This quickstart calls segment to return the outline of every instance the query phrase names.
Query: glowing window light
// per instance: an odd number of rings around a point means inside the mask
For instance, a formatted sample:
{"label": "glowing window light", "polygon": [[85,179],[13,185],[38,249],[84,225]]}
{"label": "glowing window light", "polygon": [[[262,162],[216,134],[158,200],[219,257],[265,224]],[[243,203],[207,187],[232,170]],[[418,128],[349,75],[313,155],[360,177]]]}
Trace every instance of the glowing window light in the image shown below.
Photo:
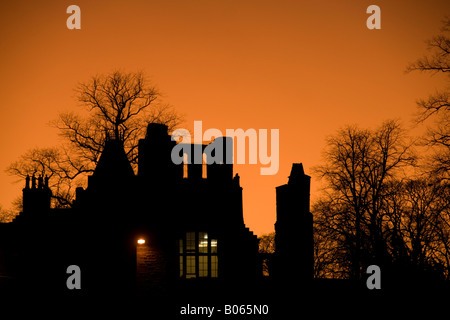
{"label": "glowing window light", "polygon": [[145,239],[144,239],[141,238],[137,240],[137,242],[140,246],[141,245],[145,244]]}

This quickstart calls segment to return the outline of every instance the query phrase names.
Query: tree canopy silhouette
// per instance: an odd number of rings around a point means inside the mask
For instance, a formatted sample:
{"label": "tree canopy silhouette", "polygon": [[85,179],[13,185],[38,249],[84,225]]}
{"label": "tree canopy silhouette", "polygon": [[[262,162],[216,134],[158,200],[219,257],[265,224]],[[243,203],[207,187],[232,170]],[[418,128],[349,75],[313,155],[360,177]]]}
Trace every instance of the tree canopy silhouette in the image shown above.
{"label": "tree canopy silhouette", "polygon": [[49,184],[53,191],[54,206],[70,206],[74,198],[74,189],[78,186],[83,184],[86,175],[93,172],[107,139],[115,139],[120,141],[123,145],[128,158],[134,169],[137,165],[137,154],[138,140],[144,137],[146,128],[148,123],[162,123],[168,125],[170,131],[180,124],[182,117],[169,105],[162,102],[160,92],[155,86],[151,85],[142,72],[130,73],[115,71],[108,74],[94,76],[88,81],[80,83],[75,90],[76,98],[88,116],[83,116],[74,112],[61,113],[56,120],[51,122],[65,142],[62,146],[47,148],[36,148],[28,151],[6,169],[8,174],[23,178],[27,175],[36,174],[49,177]]}
{"label": "tree canopy silhouette", "polygon": [[[386,192],[386,185],[394,178],[397,171],[403,167],[413,165],[417,159],[411,149],[411,144],[406,141],[404,132],[396,121],[387,121],[379,128],[373,131],[351,126],[346,127],[328,139],[324,156],[325,164],[315,168],[315,172],[326,181],[328,194],[316,205],[316,210],[327,217],[324,227],[336,234],[331,238],[343,240],[341,244],[333,247],[346,247],[340,254],[344,253],[343,262],[348,261],[349,274],[353,278],[359,279],[361,275],[361,263],[365,263],[363,255],[376,256],[384,261],[385,247],[383,241],[383,232],[382,228],[383,214],[381,208]],[[367,248],[370,252],[364,252],[363,247]]]}
{"label": "tree canopy silhouette", "polygon": [[450,193],[449,185],[438,178],[424,175],[416,168],[417,156],[413,149],[413,144],[396,121],[387,121],[375,130],[362,129],[354,126],[346,126],[328,139],[324,154],[325,165],[315,167],[315,173],[325,180],[325,193],[313,206],[315,241],[315,276],[361,279],[366,267],[372,264],[379,266],[388,274],[397,279],[401,276],[445,278],[450,278]]}
{"label": "tree canopy silhouette", "polygon": [[[430,276],[450,278],[450,190],[448,181],[450,169],[450,93],[447,88],[417,101],[418,111],[416,123],[432,122],[422,142],[433,150],[430,157],[426,152],[419,157],[413,152],[412,145],[397,122],[393,121],[386,122],[376,130],[367,130],[352,126],[346,126],[328,139],[324,154],[325,165],[315,167],[316,174],[325,181],[325,194],[313,205],[315,238],[315,272],[318,277],[360,278],[365,266],[372,263],[382,265],[385,270],[397,270],[397,275],[410,276]],[[446,18],[439,34],[427,40],[428,54],[408,65],[406,72],[419,71],[450,76],[450,18]],[[426,166],[418,167],[418,160],[425,160]]]}
{"label": "tree canopy silhouette", "polygon": [[262,235],[258,238],[259,240],[259,253],[262,259],[262,267],[263,275],[267,276],[271,274],[270,273],[272,266],[272,257],[275,251],[275,232],[270,232],[272,233]]}
{"label": "tree canopy silhouette", "polygon": [[[431,147],[435,150],[432,157],[430,158],[429,165],[433,173],[440,176],[444,179],[449,179],[450,165],[450,92],[448,88],[438,91],[426,98],[417,100],[419,111],[417,119],[417,123],[434,120],[434,124],[428,128],[427,134],[424,140],[425,144]],[[427,40],[428,54],[418,59],[407,67],[407,72],[417,71],[428,72],[433,74],[442,73],[447,76],[447,81],[450,81],[450,18],[448,17],[443,20],[443,25],[439,34]]]}

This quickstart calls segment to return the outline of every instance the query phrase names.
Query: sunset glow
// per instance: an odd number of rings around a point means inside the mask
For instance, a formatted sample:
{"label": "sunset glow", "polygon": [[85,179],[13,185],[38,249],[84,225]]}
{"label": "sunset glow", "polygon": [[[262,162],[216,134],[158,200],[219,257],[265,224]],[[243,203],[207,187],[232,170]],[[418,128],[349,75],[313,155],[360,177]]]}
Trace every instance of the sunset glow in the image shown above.
{"label": "sunset glow", "polygon": [[[321,154],[327,137],[346,124],[357,124],[365,128],[374,128],[387,119],[400,119],[413,136],[425,131],[425,126],[412,127],[412,120],[416,111],[416,100],[425,97],[445,85],[445,78],[438,74],[434,78],[420,72],[405,74],[406,65],[427,53],[425,41],[438,32],[443,18],[450,13],[450,1],[435,0],[429,1],[364,1],[218,0],[92,1],[80,0],[75,3],[81,10],[81,29],[69,30],[66,25],[68,1],[3,1],[0,5],[0,36],[2,40],[0,91],[2,98],[0,115],[0,206],[10,209],[14,200],[21,195],[24,180],[6,174],[4,170],[31,148],[57,146],[63,143],[56,129],[48,125],[61,112],[85,113],[75,100],[73,90],[79,82],[86,81],[93,76],[119,70],[130,72],[143,71],[163,94],[164,100],[185,116],[184,128],[193,132],[193,121],[202,121],[204,130],[215,127],[225,133],[227,128],[279,130],[279,169],[275,175],[260,175],[261,164],[239,164],[234,166],[234,174],[239,173],[243,194],[244,219],[247,226],[258,235],[273,232],[276,212],[275,187],[286,182],[292,163],[303,163],[306,175],[312,175],[311,202],[319,196],[320,182],[311,169],[322,162]],[[373,3],[381,8],[381,30],[368,30],[366,8]],[[146,243],[141,238],[137,244]]]}

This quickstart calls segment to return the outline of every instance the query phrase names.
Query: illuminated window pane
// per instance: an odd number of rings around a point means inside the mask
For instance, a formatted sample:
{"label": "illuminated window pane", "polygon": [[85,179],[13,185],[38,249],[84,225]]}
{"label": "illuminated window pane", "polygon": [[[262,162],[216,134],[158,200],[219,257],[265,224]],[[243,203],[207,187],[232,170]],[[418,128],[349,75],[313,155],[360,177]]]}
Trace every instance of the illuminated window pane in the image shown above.
{"label": "illuminated window pane", "polygon": [[208,253],[208,234],[205,232],[199,232],[199,252],[202,253]]}
{"label": "illuminated window pane", "polygon": [[204,255],[206,256],[199,256],[199,277],[207,277],[208,275],[208,256]]}
{"label": "illuminated window pane", "polygon": [[186,278],[195,278],[196,276],[196,265],[195,256],[187,256],[186,259]]}
{"label": "illuminated window pane", "polygon": [[217,278],[218,276],[218,257],[216,255],[212,255],[211,258],[211,277],[213,278]]}
{"label": "illuminated window pane", "polygon": [[188,232],[178,241],[179,263],[179,271],[180,277],[188,279],[190,278],[207,277],[218,277],[218,259],[217,255],[218,239],[210,239],[207,232]]}
{"label": "illuminated window pane", "polygon": [[211,253],[217,253],[217,239],[211,239]]}
{"label": "illuminated window pane", "polygon": [[195,232],[188,232],[186,235],[186,252],[195,252],[196,247],[195,244]]}
{"label": "illuminated window pane", "polygon": [[183,252],[183,241],[181,238],[179,241],[179,253],[182,254]]}
{"label": "illuminated window pane", "polygon": [[183,260],[183,256],[181,256],[180,255],[179,260],[180,266],[179,264],[180,270],[180,277],[183,277],[184,275],[184,271]]}

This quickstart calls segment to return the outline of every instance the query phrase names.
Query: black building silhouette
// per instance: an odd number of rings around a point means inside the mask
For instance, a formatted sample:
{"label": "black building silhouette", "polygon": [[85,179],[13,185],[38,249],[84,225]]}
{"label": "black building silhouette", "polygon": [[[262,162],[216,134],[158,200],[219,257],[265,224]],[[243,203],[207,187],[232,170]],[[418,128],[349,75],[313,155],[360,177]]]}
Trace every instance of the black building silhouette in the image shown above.
{"label": "black building silhouette", "polygon": [[[27,177],[23,194],[23,210],[12,223],[0,225],[0,258],[3,258],[0,268],[14,278],[14,287],[40,290],[44,288],[50,292],[66,292],[67,266],[76,265],[81,269],[81,293],[86,294],[128,292],[152,294],[168,291],[181,293],[194,288],[207,288],[211,293],[216,288],[254,285],[263,281],[261,263],[258,253],[258,238],[244,225],[241,187],[238,175],[233,176],[233,165],[225,163],[206,164],[196,160],[196,150],[204,151],[206,145],[191,144],[187,146],[192,164],[174,164],[170,156],[174,145],[165,125],[149,124],[145,138],[139,141],[138,171],[135,175],[121,143],[115,140],[107,141],[94,173],[88,177],[87,188],[77,188],[75,204],[69,209],[50,209],[51,191],[46,177]],[[292,279],[303,281],[313,278],[312,216],[309,210],[310,177],[304,174],[302,164],[294,164],[287,184],[277,187],[276,253],[274,259],[273,278],[282,281]],[[228,138],[217,138],[215,143],[221,139],[224,157],[229,157],[226,146],[233,141]]]}
{"label": "black building silhouette", "polygon": [[277,219],[275,225],[275,245],[276,249],[274,263],[274,276],[283,279],[290,281],[309,282],[313,277],[314,270],[313,233],[313,218],[310,212],[310,177],[304,174],[303,164],[293,164],[288,183],[284,185],[276,187],[276,197]]}

